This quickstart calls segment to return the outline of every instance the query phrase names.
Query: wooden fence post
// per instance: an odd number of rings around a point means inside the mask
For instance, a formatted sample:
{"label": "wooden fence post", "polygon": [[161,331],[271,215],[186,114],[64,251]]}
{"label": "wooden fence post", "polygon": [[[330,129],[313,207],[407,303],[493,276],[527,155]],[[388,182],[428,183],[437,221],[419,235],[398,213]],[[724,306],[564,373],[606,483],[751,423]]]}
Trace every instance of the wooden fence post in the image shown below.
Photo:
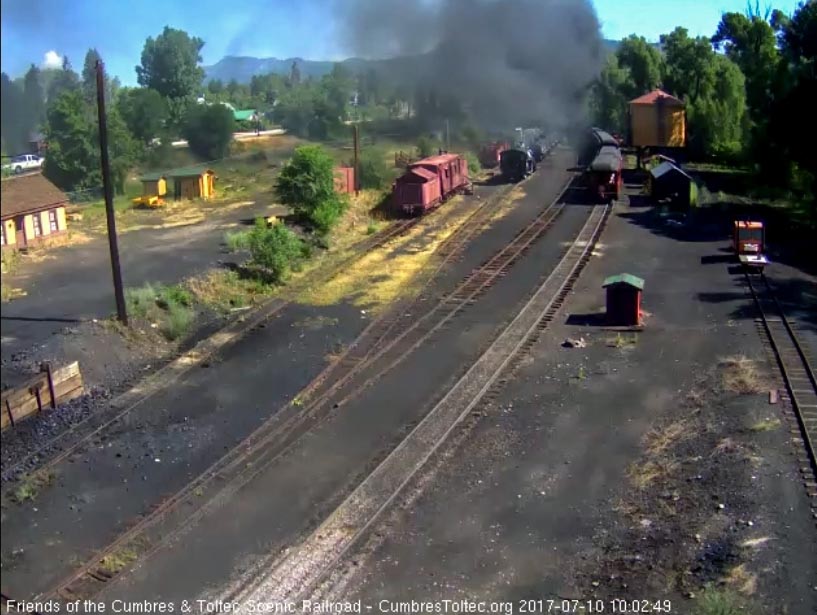
{"label": "wooden fence post", "polygon": [[45,362],[43,367],[46,374],[47,378],[48,387],[51,398],[51,408],[56,410],[57,404],[55,390],[52,373],[52,370],[50,362]]}
{"label": "wooden fence post", "polygon": [[35,385],[29,389],[30,393],[34,394],[37,403],[38,413],[42,413],[42,405],[39,386]]}

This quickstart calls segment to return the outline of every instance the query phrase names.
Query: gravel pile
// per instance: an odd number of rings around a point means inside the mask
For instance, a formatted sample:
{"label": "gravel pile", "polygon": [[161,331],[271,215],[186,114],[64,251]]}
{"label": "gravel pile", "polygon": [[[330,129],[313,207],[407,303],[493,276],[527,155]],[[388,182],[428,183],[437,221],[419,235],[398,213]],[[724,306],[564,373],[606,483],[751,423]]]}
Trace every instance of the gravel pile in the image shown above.
{"label": "gravel pile", "polygon": [[[2,434],[0,460],[0,479],[4,482],[17,479],[23,474],[36,469],[42,460],[55,452],[63,442],[62,440],[51,447],[46,446],[50,441],[87,418],[106,405],[112,396],[108,389],[101,387],[92,387],[85,395],[65,403],[57,408],[44,411],[41,415],[20,423],[15,427],[9,428]],[[14,467],[18,462],[33,453],[37,453],[20,466]]]}

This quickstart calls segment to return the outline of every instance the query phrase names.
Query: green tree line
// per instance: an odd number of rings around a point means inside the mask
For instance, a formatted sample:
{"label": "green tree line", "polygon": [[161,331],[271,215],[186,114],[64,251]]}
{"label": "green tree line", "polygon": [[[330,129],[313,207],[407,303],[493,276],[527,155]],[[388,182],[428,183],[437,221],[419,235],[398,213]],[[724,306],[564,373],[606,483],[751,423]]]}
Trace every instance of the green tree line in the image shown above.
{"label": "green tree line", "polygon": [[817,3],[810,0],[799,4],[791,17],[778,10],[762,12],[756,7],[744,13],[725,12],[712,37],[691,37],[685,28],[680,27],[660,37],[660,44],[656,46],[635,35],[625,38],[616,52],[610,56],[591,92],[589,107],[593,123],[626,134],[628,101],[657,87],[687,102],[688,150],[693,158],[754,165],[766,182],[817,195],[817,163],[809,129],[817,85],[815,61],[817,33]]}

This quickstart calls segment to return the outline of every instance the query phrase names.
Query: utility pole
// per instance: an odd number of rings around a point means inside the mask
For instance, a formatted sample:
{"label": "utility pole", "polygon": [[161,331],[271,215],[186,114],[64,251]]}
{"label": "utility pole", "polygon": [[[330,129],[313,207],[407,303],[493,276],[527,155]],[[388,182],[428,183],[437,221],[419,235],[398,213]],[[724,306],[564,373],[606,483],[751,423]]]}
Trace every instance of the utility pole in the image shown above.
{"label": "utility pole", "polygon": [[354,124],[353,129],[354,164],[354,183],[355,195],[359,196],[359,151],[360,147],[359,132],[359,128],[357,124]]}
{"label": "utility pole", "polygon": [[108,235],[117,312],[119,321],[127,326],[128,320],[121,273],[113,201],[113,188],[111,183],[105,103],[104,63],[98,60],[96,64],[96,78],[100,149],[102,173],[106,212]]}

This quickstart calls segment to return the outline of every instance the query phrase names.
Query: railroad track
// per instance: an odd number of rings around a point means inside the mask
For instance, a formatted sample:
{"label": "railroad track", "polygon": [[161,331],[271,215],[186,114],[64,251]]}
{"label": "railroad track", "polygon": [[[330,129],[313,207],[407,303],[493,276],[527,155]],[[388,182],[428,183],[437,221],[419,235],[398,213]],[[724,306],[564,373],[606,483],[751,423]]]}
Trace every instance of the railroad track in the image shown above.
{"label": "railroad track", "polygon": [[[112,414],[106,412],[93,414],[48,441],[2,472],[4,482],[20,474],[21,470],[26,470],[33,460],[40,458],[47,458],[46,462],[30,470],[34,472],[45,472],[51,469],[87,444],[96,436],[121,420],[133,411],[138,405],[147,400],[160,389],[156,389]],[[345,269],[363,253],[377,249],[400,236],[404,235],[419,222],[418,219],[400,220],[358,244],[355,254],[312,277],[294,284],[288,294],[294,295],[311,285],[327,281]],[[274,299],[265,307],[261,308],[258,320],[251,329],[256,329],[292,302],[285,299]],[[180,376],[183,372],[175,375]]]}
{"label": "railroad track", "polygon": [[760,284],[756,285],[753,281],[753,275],[747,271],[744,276],[759,313],[760,324],[767,337],[773,355],[781,373],[786,390],[785,394],[781,396],[790,406],[805,448],[805,458],[800,469],[807,492],[811,500],[813,518],[817,522],[817,455],[814,450],[817,440],[817,378],[808,356],[782,306],[775,295],[773,286],[764,273],[759,274]]}
{"label": "railroad track", "polygon": [[454,429],[482,403],[496,396],[544,329],[552,321],[590,257],[610,212],[610,206],[597,206],[560,262],[515,319],[448,393],[411,432],[317,529],[301,543],[277,557],[273,556],[261,562],[234,586],[221,595],[208,598],[243,603],[255,601],[299,603],[311,594],[351,550],[372,530],[375,523],[437,451]]}
{"label": "railroad track", "polygon": [[[175,536],[180,535],[206,514],[227,501],[239,489],[283,453],[295,441],[331,410],[331,398],[345,385],[350,385],[364,367],[369,367],[388,350],[394,349],[407,335],[392,336],[403,315],[421,307],[433,298],[428,289],[437,273],[452,259],[457,257],[494,211],[494,206],[511,190],[509,186],[481,205],[438,249],[439,261],[418,297],[406,307],[371,323],[354,344],[334,363],[325,369],[296,399],[309,401],[305,404],[288,404],[207,470],[177,493],[154,506],[146,515],[52,589],[37,597],[87,598],[96,594],[121,572],[105,562],[121,561],[117,554],[123,552],[140,558],[148,557]],[[411,349],[370,375],[362,385],[352,390],[345,389],[344,402],[385,373],[491,285],[550,227],[563,209],[557,199],[497,254],[475,270],[447,297],[446,319],[434,326],[430,317],[424,317],[408,327],[415,332]],[[559,196],[569,187],[569,180],[561,190]]]}
{"label": "railroad track", "polygon": [[[48,441],[2,472],[3,483],[20,475],[21,471],[46,472],[77,451],[99,434],[125,417],[140,404],[149,399],[162,388],[157,388],[144,394],[134,396],[135,400],[126,404],[111,416],[106,412],[93,414]],[[359,243],[353,255],[318,273],[293,284],[286,295],[292,297],[311,286],[327,282],[345,269],[363,253],[372,251],[405,234],[424,218],[413,218],[398,221]],[[495,205],[503,199],[513,187],[509,185],[500,187],[497,193],[480,203],[462,225],[438,247],[437,254],[443,259],[438,270],[458,255],[470,238],[487,220]],[[293,301],[282,298],[272,300],[267,306],[261,308],[254,324],[247,330],[256,330]],[[303,393],[310,394],[327,375],[326,370]],[[371,329],[379,325],[376,320],[357,339],[372,335]],[[31,468],[32,461],[46,457],[46,462]],[[188,370],[181,368],[175,376],[179,377]]]}

